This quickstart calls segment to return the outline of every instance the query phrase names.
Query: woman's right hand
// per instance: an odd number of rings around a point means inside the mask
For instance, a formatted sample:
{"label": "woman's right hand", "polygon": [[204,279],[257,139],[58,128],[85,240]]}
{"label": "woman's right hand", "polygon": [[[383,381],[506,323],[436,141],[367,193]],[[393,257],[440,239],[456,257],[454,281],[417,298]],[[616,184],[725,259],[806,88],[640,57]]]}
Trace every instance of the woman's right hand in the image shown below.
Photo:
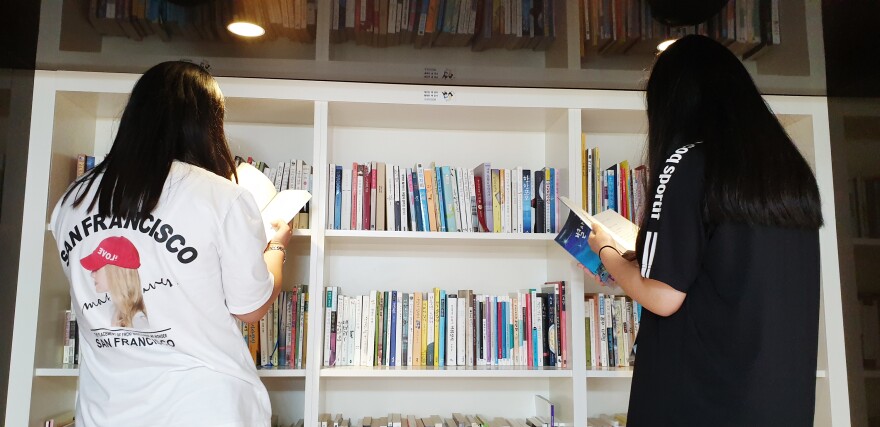
{"label": "woman's right hand", "polygon": [[285,222],[281,220],[276,220],[272,222],[272,227],[276,230],[271,240],[272,242],[276,242],[285,246],[286,247],[292,233],[290,226]]}

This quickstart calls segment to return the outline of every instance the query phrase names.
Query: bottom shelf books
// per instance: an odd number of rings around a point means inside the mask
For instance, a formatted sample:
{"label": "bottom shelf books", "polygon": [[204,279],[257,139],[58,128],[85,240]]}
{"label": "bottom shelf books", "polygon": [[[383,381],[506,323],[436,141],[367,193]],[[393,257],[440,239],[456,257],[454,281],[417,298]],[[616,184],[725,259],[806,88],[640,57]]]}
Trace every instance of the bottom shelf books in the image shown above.
{"label": "bottom shelf books", "polygon": [[259,322],[249,323],[239,322],[243,337],[257,366],[270,367],[284,366],[302,370],[305,366],[307,351],[306,347],[308,326],[308,285],[296,285],[292,291],[282,291],[268,312]]}
{"label": "bottom shelf books", "polygon": [[449,416],[432,415],[423,417],[394,413],[379,417],[364,417],[359,420],[354,420],[345,417],[341,414],[332,414],[325,413],[319,415],[318,427],[565,427],[564,423],[557,422],[552,424],[549,418],[542,416],[536,416],[524,418],[506,417],[490,417],[479,414],[471,414],[453,413]]}
{"label": "bottom shelf books", "polygon": [[584,302],[585,306],[585,335],[586,361],[588,366],[599,367],[626,367],[633,366],[634,360],[634,342],[639,329],[642,308],[639,303],[625,296],[599,294],[585,294]]}
{"label": "bottom shelf books", "polygon": [[547,282],[541,287],[510,293],[506,295],[477,294],[470,290],[448,291],[436,288],[429,292],[370,291],[368,295],[352,296],[342,295],[338,286],[326,286],[325,295],[323,366],[491,366],[567,367],[566,287],[564,282]]}
{"label": "bottom shelf books", "polygon": [[602,414],[597,417],[592,417],[588,419],[587,427],[626,427],[627,418],[626,414],[619,413],[617,414]]}

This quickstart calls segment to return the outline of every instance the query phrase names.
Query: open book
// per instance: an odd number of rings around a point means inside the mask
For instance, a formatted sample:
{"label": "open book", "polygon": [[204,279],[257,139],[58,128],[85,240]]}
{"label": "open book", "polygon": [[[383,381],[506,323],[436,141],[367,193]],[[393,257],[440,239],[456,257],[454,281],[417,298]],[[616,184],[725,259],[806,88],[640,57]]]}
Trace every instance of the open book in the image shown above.
{"label": "open book", "polygon": [[610,235],[614,243],[615,248],[628,260],[635,259],[636,243],[639,227],[613,210],[606,210],[594,216],[586,212],[565,196],[558,197],[570,210],[569,216],[555,239],[555,241],[568,251],[576,260],[606,283],[612,280],[602,264],[599,256],[590,249],[588,238],[593,227],[600,227]]}
{"label": "open book", "polygon": [[271,224],[275,220],[281,220],[289,223],[298,212],[304,207],[311,197],[309,192],[302,190],[284,190],[279,192],[269,178],[263,173],[248,163],[242,163],[237,167],[238,183],[251,192],[262,215],[266,236],[267,243],[274,236],[275,231]]}

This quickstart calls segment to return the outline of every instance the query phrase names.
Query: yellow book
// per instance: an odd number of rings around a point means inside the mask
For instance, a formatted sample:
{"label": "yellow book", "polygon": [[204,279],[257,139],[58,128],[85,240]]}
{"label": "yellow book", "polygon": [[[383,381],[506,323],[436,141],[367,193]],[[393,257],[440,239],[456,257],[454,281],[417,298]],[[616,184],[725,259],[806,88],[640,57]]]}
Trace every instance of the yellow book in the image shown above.
{"label": "yellow book", "polygon": [[413,313],[413,332],[412,343],[411,343],[413,351],[412,364],[414,366],[421,366],[421,341],[422,333],[421,310],[422,292],[413,292],[413,308],[419,310],[418,314]]}
{"label": "yellow book", "polygon": [[424,326],[421,330],[421,345],[420,349],[421,359],[421,367],[426,365],[427,356],[426,352],[427,348],[428,320],[428,302],[426,297],[421,300],[421,321],[423,326]]}
{"label": "yellow book", "polygon": [[433,348],[434,356],[433,355],[434,366],[439,366],[439,344],[440,340],[446,337],[441,336],[440,323],[440,305],[441,301],[439,288],[433,288],[434,296],[434,308],[433,306],[435,320],[434,325],[435,331],[434,335],[435,339],[435,344]]}
{"label": "yellow book", "polygon": [[492,169],[491,171],[492,177],[491,177],[493,212],[493,232],[500,233],[502,228],[501,209],[501,196],[500,173],[499,169]]}
{"label": "yellow book", "polygon": [[424,168],[424,172],[426,189],[428,210],[428,214],[430,229],[430,231],[434,232],[438,231],[438,220],[436,216],[437,213],[436,208],[435,177],[433,168]]}

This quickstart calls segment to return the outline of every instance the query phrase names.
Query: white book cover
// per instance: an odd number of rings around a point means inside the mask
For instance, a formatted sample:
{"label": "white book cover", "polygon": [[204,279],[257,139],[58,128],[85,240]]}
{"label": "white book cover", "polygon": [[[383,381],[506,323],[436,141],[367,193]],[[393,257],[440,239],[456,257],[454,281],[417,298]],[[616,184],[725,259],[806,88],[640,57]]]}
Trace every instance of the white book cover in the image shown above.
{"label": "white book cover", "polygon": [[506,191],[506,202],[504,214],[507,221],[507,232],[509,233],[514,232],[514,209],[515,195],[512,178],[513,170],[511,169],[505,169],[505,179],[503,184]]}
{"label": "white book cover", "polygon": [[541,338],[541,307],[539,303],[540,299],[536,296],[537,290],[530,290],[529,294],[529,298],[531,298],[531,304],[532,348],[529,349],[532,355],[533,362],[533,366],[543,366],[543,346]]}
{"label": "white book cover", "polygon": [[426,293],[427,295],[427,315],[428,319],[427,326],[427,342],[425,343],[426,349],[426,365],[431,366],[437,364],[428,364],[427,360],[433,360],[433,349],[436,344],[435,339],[435,311],[433,307],[435,306],[435,297],[433,292],[430,291]]}
{"label": "white book cover", "polygon": [[451,192],[454,211],[454,215],[456,226],[456,230],[449,230],[458,232],[462,231],[462,215],[461,217],[462,207],[460,201],[460,194],[456,169],[455,167],[450,167],[450,172],[448,178],[444,180],[444,185],[451,185]]}
{"label": "white book cover", "polygon": [[352,197],[351,192],[352,176],[353,170],[349,169],[343,169],[342,173],[341,218],[341,230],[351,230],[351,205]]}
{"label": "white book cover", "polygon": [[268,312],[259,320],[260,356],[260,365],[264,366],[268,364],[268,347],[267,326],[268,316],[271,314]]}
{"label": "white book cover", "polygon": [[389,164],[385,166],[386,182],[385,190],[386,196],[385,204],[386,202],[385,216],[382,220],[386,221],[386,225],[384,229],[391,231],[395,230],[394,198],[395,193],[394,180],[394,166]]}
{"label": "white book cover", "polygon": [[347,323],[348,301],[348,297],[344,295],[339,295],[338,299],[337,316],[337,339],[336,366],[348,366],[347,341]]}
{"label": "white book cover", "polygon": [[459,366],[466,366],[466,336],[468,328],[466,321],[467,317],[467,299],[461,296],[457,298],[456,319],[457,330],[456,345],[456,364]]}
{"label": "white book cover", "polygon": [[275,175],[273,179],[273,184],[277,191],[281,192],[282,188],[284,172],[284,168],[285,162],[279,162],[275,169]]}
{"label": "white book cover", "polygon": [[[419,162],[416,166],[416,175],[417,179],[421,205],[421,216],[420,220],[422,225],[422,229],[426,231],[430,231],[430,225],[427,208],[428,206],[426,199],[427,195],[426,190],[426,185],[423,165]],[[414,190],[416,184],[414,182]]]}
{"label": "white book cover", "polygon": [[458,231],[465,232],[469,231],[469,203],[466,201],[465,186],[466,179],[464,175],[463,168],[457,167],[453,169],[455,176],[457,202],[456,211],[458,215]]}
{"label": "white book cover", "polygon": [[353,317],[355,325],[353,329],[354,333],[352,337],[354,342],[354,348],[352,366],[361,366],[363,329],[362,327],[363,311],[363,296],[358,296],[352,299],[352,303],[354,306],[354,315]]}
{"label": "white book cover", "polygon": [[278,191],[282,191],[288,189],[289,189],[289,178],[291,171],[291,165],[289,161],[284,161],[281,166],[283,170],[282,177]]}
{"label": "white book cover", "polygon": [[517,219],[517,224],[518,232],[521,233],[524,231],[524,218],[523,214],[524,210],[524,204],[523,191],[522,180],[523,168],[518,166],[517,170],[512,178],[512,184],[515,190],[517,196],[516,201],[515,211]]}
{"label": "white book cover", "polygon": [[291,180],[289,188],[300,190],[300,189],[304,189],[302,185],[303,180],[304,164],[303,160],[291,160],[293,170],[295,170],[295,175],[291,175]]}
{"label": "white book cover", "polygon": [[406,177],[406,169],[401,167],[398,170],[399,179],[398,180],[400,200],[400,231],[409,231],[408,208],[408,199],[407,195],[408,191]]}
{"label": "white book cover", "polygon": [[294,190],[277,191],[273,183],[259,170],[247,163],[241,163],[237,168],[238,184],[248,190],[252,195],[261,213],[267,242],[271,239],[275,231],[271,224],[274,220],[281,220],[289,223],[311,197],[308,191]]}
{"label": "white book cover", "polygon": [[359,296],[360,310],[361,314],[358,327],[360,331],[360,349],[359,366],[368,366],[370,365],[369,361],[371,357],[371,354],[369,350],[369,341],[370,321],[369,323],[370,308],[369,304],[370,296],[368,295]]}
{"label": "white book cover", "polygon": [[326,221],[325,226],[326,229],[334,229],[335,211],[335,164],[330,163],[328,170],[326,191],[327,195]]}
{"label": "white book cover", "polygon": [[366,366],[375,366],[375,362],[373,358],[376,346],[375,338],[376,332],[376,320],[377,290],[371,290],[369,296],[369,327],[367,339],[368,339],[368,356],[366,360]]}
{"label": "white book cover", "polygon": [[445,347],[446,359],[445,361],[447,366],[456,366],[457,362],[457,294],[447,294],[446,307],[446,325],[447,329]]}

